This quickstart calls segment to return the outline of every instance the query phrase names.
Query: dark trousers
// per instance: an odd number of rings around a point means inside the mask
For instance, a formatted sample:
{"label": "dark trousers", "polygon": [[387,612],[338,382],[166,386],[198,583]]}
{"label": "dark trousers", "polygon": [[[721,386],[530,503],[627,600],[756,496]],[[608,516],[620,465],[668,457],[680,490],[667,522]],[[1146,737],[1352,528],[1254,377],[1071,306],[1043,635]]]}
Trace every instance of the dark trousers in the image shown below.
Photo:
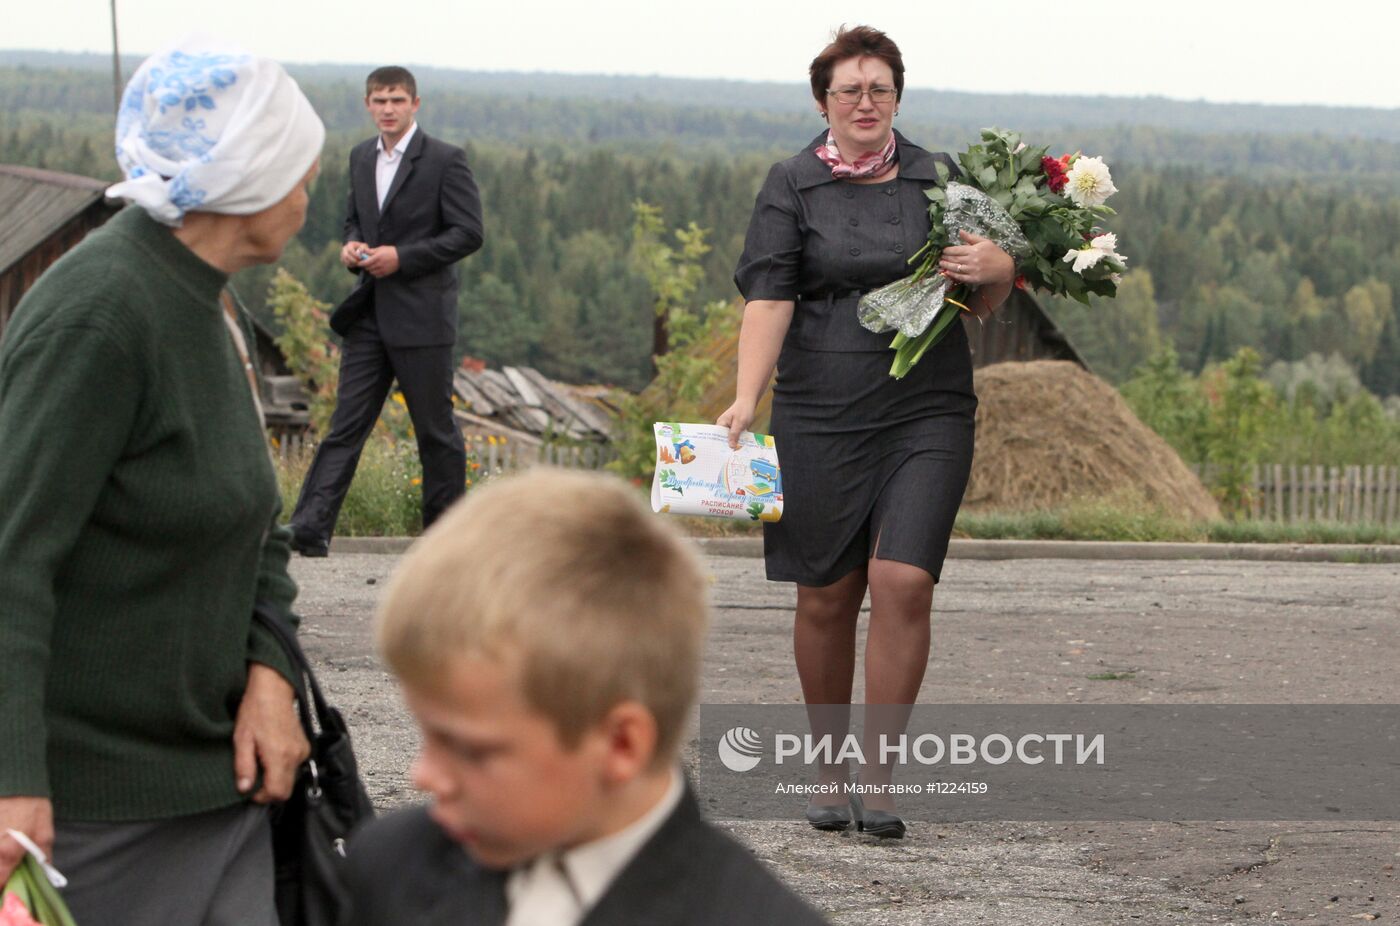
{"label": "dark trousers", "polygon": [[454,419],[451,398],[453,369],[452,346],[390,348],[383,343],[371,311],[355,323],[343,341],[337,399],[328,434],[320,444],[306,477],[290,524],[299,535],[330,540],[342,504],[350,486],[364,444],[381,411],[393,381],[397,379],[412,420],[422,466],[423,520],[425,529],[464,493],[466,460],[464,441]]}

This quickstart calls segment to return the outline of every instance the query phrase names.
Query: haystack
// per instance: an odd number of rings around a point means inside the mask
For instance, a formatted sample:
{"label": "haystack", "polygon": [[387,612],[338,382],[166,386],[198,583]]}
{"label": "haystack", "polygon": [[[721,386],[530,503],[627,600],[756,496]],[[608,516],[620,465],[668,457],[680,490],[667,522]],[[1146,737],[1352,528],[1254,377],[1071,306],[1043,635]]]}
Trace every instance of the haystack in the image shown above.
{"label": "haystack", "polygon": [[975,372],[978,397],[976,453],[963,507],[972,511],[1022,511],[1051,508],[1086,499],[1138,498],[1177,517],[1192,520],[1218,519],[1221,515],[1214,499],[1171,447],[1136,417],[1114,388],[1074,363],[1062,361],[996,363]]}

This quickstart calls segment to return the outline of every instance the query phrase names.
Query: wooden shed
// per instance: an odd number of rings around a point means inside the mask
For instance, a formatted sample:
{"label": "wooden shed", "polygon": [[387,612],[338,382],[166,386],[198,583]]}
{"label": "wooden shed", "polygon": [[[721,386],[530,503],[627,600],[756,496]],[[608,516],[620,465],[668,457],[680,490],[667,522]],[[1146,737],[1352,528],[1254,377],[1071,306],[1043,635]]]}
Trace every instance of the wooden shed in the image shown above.
{"label": "wooden shed", "polygon": [[104,192],[109,183],[91,178],[16,165],[0,164],[0,215],[5,219],[0,225],[0,329],[2,333],[20,298],[47,268],[91,231],[104,223],[121,208],[122,202],[105,200]]}
{"label": "wooden shed", "polygon": [[[0,164],[0,213],[6,220],[0,227],[0,335],[23,295],[50,265],[125,206],[122,201],[104,198],[110,183],[92,178],[17,165]],[[265,384],[264,409],[267,426],[286,448],[300,440],[308,429],[307,398],[268,330],[254,319],[257,352]]]}
{"label": "wooden shed", "polygon": [[1060,360],[1072,362],[1086,370],[1088,366],[1032,293],[1024,290],[1015,290],[1005,304],[985,323],[966,315],[962,320],[970,343],[974,368],[1013,361]]}

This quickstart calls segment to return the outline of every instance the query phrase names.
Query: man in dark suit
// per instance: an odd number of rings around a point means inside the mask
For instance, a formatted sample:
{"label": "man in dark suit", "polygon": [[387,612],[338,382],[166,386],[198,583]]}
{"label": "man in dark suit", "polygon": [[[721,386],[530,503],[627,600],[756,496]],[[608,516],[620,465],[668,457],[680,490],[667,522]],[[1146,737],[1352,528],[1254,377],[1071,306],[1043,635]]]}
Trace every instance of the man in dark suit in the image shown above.
{"label": "man in dark suit", "polygon": [[337,403],[329,429],[307,473],[291,523],[294,548],[306,556],[324,556],[363,447],[395,379],[403,393],[416,434],[423,473],[423,521],[426,528],[465,491],[465,449],[452,412],[453,348],[457,333],[457,262],[480,248],[483,237],[479,194],[462,149],[427,136],[414,121],[420,104],[413,75],[402,67],[383,67],[367,78],[365,104],[380,133],[352,149],[349,160],[350,187],[340,261],[359,278],[354,292],[332,312],[330,325],[343,339]]}

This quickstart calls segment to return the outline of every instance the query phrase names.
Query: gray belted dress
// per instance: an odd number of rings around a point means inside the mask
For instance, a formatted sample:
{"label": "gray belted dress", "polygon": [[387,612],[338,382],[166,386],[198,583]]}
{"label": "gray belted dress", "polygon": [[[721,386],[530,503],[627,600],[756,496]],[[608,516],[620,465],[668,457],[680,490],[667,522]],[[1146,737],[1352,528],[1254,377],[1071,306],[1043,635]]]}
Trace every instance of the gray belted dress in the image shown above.
{"label": "gray belted dress", "polygon": [[892,333],[874,334],[860,327],[855,309],[860,295],[912,273],[908,259],[925,244],[930,225],[924,190],[938,183],[934,164],[941,160],[958,174],[951,157],[923,150],[896,133],[899,177],[867,185],[837,179],[812,150],[825,140],[825,132],[795,156],[774,165],[759,192],[734,280],[745,300],[794,300],[796,308],[778,360],[771,427],[783,472],[784,510],[781,522],[764,524],[766,577],[811,586],[829,585],[875,557],[917,565],[939,579],[953,523],[970,473],[976,405],[968,341],[960,323],[900,381],[889,377]]}

